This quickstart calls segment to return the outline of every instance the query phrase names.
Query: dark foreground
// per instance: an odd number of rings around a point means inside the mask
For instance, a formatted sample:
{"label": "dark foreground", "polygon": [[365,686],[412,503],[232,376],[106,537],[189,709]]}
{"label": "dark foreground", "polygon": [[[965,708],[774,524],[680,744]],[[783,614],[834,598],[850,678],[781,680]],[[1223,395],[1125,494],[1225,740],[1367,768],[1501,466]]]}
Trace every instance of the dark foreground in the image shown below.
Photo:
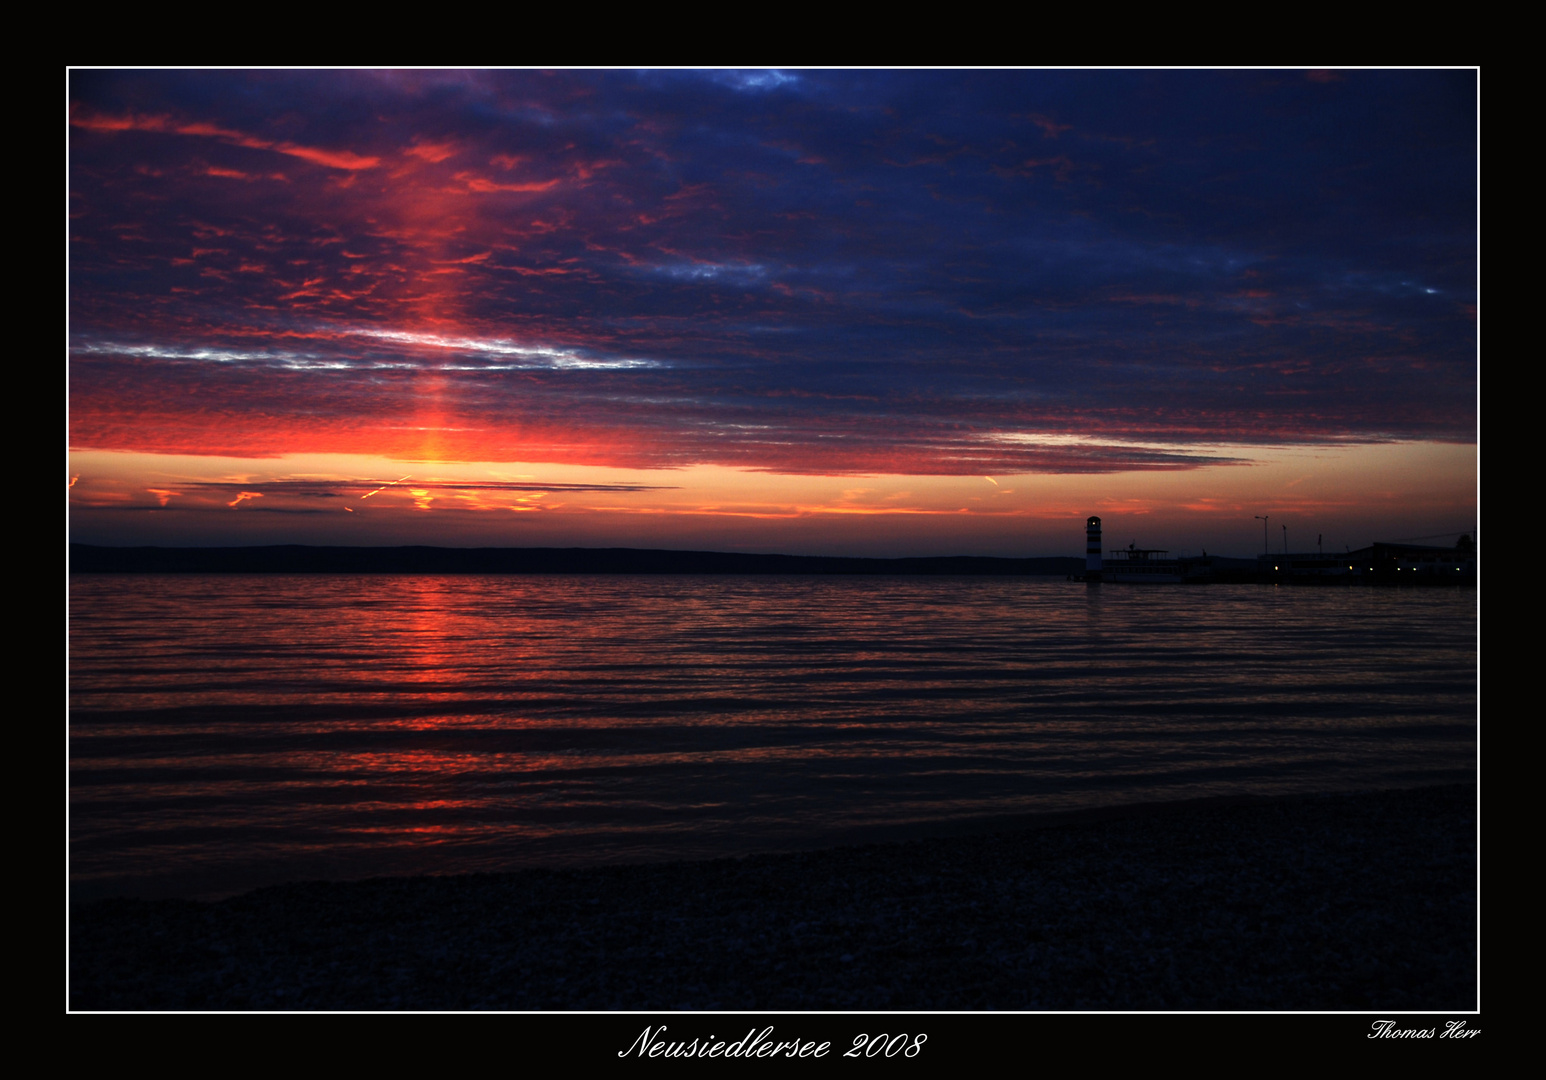
{"label": "dark foreground", "polygon": [[279,886],[216,902],[105,900],[72,911],[70,1002],[75,1009],[926,1009],[930,1010],[1141,1009],[1381,1009],[1468,1010],[1476,1008],[1475,788],[1454,786],[1361,794],[1149,807],[1105,818],[1042,819],[1014,832],[706,862]]}

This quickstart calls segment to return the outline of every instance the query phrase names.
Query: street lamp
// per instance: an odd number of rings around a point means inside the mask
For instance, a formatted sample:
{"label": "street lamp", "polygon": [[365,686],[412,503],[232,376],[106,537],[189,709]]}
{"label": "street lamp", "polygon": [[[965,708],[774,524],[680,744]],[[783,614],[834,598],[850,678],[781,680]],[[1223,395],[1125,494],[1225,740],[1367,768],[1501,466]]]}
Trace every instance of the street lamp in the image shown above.
{"label": "street lamp", "polygon": [[1264,554],[1269,554],[1268,537],[1268,515],[1256,515],[1256,520],[1263,520],[1264,538]]}

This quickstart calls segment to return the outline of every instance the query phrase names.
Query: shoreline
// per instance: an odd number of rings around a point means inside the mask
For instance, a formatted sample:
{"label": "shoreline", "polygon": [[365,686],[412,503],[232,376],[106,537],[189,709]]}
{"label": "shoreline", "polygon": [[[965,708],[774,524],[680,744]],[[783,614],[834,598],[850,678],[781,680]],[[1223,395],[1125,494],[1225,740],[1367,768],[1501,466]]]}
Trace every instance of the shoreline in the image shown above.
{"label": "shoreline", "polygon": [[1214,798],[1047,813],[925,838],[716,860],[275,885],[219,901],[103,899],[71,908],[70,1009],[499,1010],[791,1010],[1476,1009],[1476,785],[1453,784],[1346,794]]}
{"label": "shoreline", "polygon": [[355,546],[281,545],[246,547],[109,547],[71,542],[69,550],[71,573],[471,574],[730,575],[771,576],[1042,576],[1062,578],[1083,566],[1083,560],[1069,556],[1015,557],[979,556],[859,557],[626,548],[456,548],[421,546],[359,547]]}

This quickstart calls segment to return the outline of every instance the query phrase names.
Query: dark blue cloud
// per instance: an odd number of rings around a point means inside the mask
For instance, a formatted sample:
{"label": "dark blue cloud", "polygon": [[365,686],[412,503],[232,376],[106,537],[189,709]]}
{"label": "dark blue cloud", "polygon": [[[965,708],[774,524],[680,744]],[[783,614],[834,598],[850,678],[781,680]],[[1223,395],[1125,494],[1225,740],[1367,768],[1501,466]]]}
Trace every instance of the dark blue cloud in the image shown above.
{"label": "dark blue cloud", "polygon": [[[232,390],[221,424],[239,423],[243,401],[263,401],[264,415],[347,417],[351,409],[391,411],[392,370],[435,369],[449,408],[511,426],[562,414],[600,431],[649,429],[656,445],[678,440],[680,458],[788,468],[810,460],[789,446],[848,429],[864,463],[924,469],[941,438],[1052,431],[1179,442],[1473,437],[1475,422],[1476,141],[1474,72],[857,72],[263,73],[91,71],[72,75],[72,293],[77,440],[96,445],[92,417],[113,397],[113,433],[131,429],[122,411],[175,412],[183,387]],[[472,349],[423,341],[425,334],[483,343]]]}

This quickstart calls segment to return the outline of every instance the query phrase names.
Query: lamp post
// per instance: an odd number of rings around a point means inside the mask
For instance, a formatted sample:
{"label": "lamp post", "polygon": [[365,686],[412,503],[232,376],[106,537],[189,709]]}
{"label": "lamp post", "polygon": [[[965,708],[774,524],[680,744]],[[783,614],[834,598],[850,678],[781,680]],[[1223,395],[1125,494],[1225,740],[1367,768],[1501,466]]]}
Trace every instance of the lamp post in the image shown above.
{"label": "lamp post", "polygon": [[1264,554],[1269,554],[1268,539],[1268,515],[1256,515],[1256,520],[1263,520],[1264,538]]}

